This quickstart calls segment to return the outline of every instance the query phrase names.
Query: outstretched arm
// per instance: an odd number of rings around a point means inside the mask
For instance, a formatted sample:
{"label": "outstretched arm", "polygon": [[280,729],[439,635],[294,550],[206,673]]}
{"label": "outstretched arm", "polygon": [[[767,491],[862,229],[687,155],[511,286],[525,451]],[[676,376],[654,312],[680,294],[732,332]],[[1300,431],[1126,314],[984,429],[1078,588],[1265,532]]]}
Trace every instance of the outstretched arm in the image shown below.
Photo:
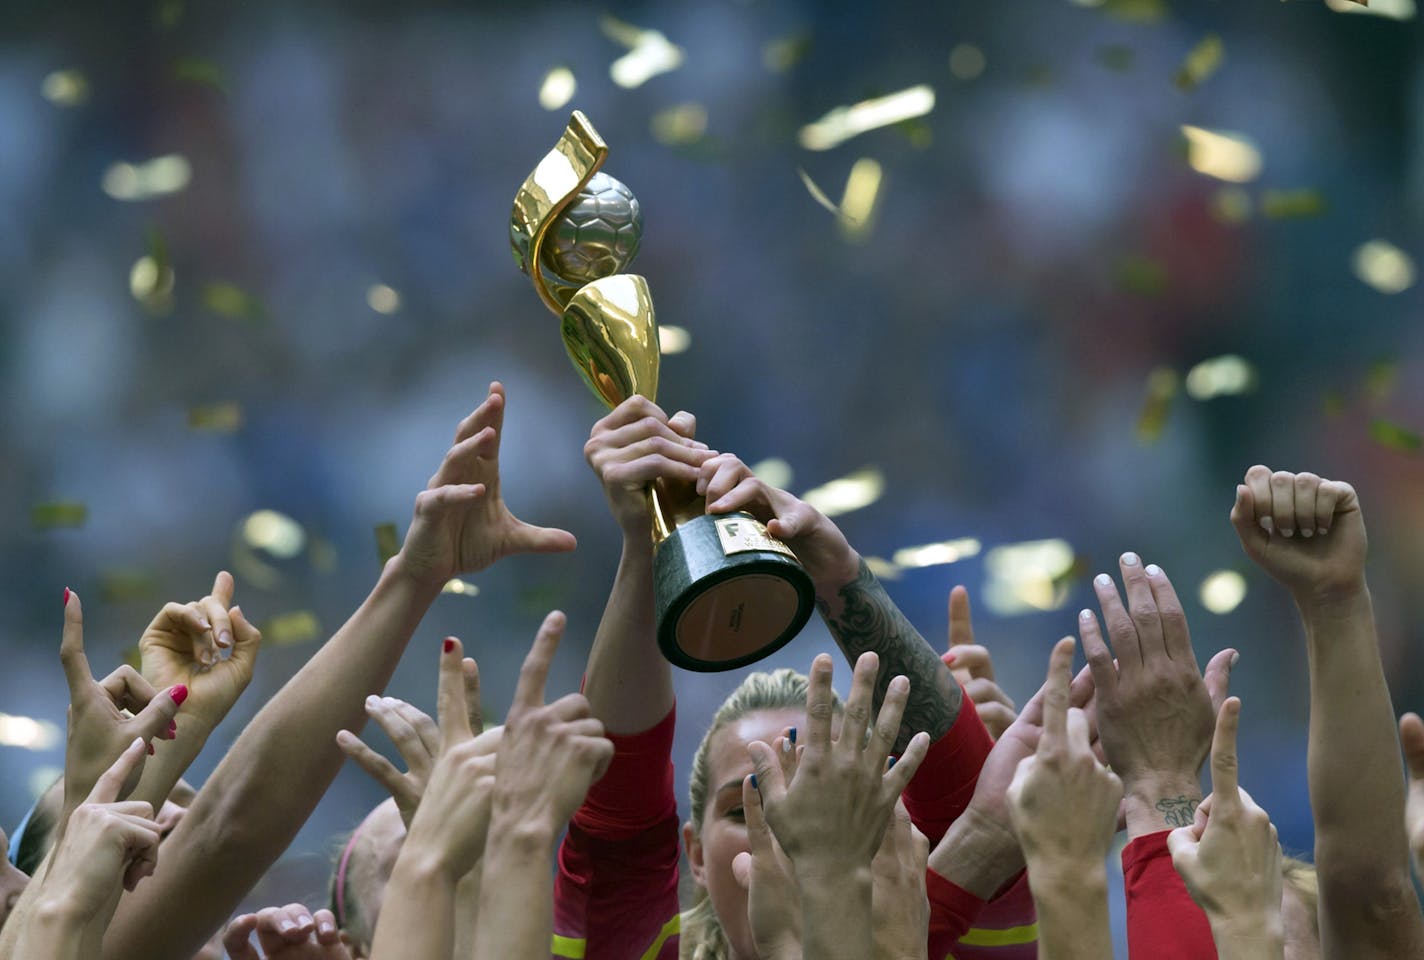
{"label": "outstretched arm", "polygon": [[[509,553],[567,551],[575,545],[570,533],[525,525],[510,513],[499,492],[498,455],[504,408],[504,388],[494,383],[486,399],[457,429],[456,442],[416,502],[415,515],[401,552],[387,563],[373,592],[353,616],[254,718],[225,757],[165,846],[165,869],[122,905],[105,941],[105,958],[185,958],[198,948],[292,840],[338,772],[344,755],[334,743],[337,730],[361,728],[366,696],[383,690],[421,618],[451,575],[483,569]],[[173,902],[184,902],[185,910],[172,911]]]}
{"label": "outstretched arm", "polygon": [[786,542],[803,564],[815,584],[818,609],[848,662],[855,663],[863,652],[876,652],[882,666],[874,695],[874,706],[881,707],[890,679],[900,674],[910,679],[911,690],[894,751],[902,752],[915,732],[926,731],[934,742],[948,732],[959,715],[963,695],[949,668],[901,612],[837,526],[815,508],[784,491],[762,482],[736,457],[723,453],[703,466],[712,477],[706,488],[709,514],[745,510],[767,524],[768,533]]}
{"label": "outstretched arm", "polygon": [[1326,956],[1391,957],[1424,954],[1424,921],[1411,883],[1407,837],[1404,824],[1405,795],[1393,709],[1378,649],[1372,606],[1364,570],[1368,540],[1357,496],[1351,485],[1311,475],[1276,472],[1254,465],[1238,488],[1231,518],[1246,553],[1291,592],[1304,623],[1310,670],[1309,789],[1316,830],[1315,850],[1320,892],[1320,929]]}

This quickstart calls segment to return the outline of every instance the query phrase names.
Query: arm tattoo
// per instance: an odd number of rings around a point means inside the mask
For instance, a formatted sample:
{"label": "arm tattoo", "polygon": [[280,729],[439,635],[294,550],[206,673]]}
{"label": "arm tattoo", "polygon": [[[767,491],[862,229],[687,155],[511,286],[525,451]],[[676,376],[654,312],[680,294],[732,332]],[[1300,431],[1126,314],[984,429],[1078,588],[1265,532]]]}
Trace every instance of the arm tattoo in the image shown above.
{"label": "arm tattoo", "polygon": [[1155,808],[1164,815],[1167,825],[1171,827],[1184,827],[1193,825],[1195,812],[1201,801],[1197,799],[1184,796],[1162,798],[1156,802]]}
{"label": "arm tattoo", "polygon": [[862,559],[856,579],[839,590],[840,612],[833,616],[827,601],[818,598],[818,608],[842,652],[852,665],[863,652],[875,651],[881,663],[874,698],[875,710],[879,709],[890,681],[899,674],[908,677],[911,687],[895,750],[902,751],[916,732],[926,731],[934,742],[951,728],[960,711],[962,692],[951,671],[896,606]]}

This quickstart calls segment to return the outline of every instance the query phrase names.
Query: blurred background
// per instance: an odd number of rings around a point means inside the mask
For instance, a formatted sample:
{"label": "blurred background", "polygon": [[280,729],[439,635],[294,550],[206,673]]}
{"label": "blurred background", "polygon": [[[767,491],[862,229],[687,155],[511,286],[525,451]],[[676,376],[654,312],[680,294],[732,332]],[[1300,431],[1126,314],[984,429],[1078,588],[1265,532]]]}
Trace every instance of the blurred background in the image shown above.
{"label": "blurred background", "polygon": [[[1424,74],[1414,0],[1243,2],[1028,0],[1012,5],[716,0],[693,4],[211,3],[164,0],[60,5],[11,0],[0,11],[0,537],[0,823],[10,830],[62,765],[65,686],[57,661],[62,587],[81,593],[95,673],[117,666],[163,601],[198,599],[224,567],[266,638],[254,682],[189,776],[201,781],[243,724],[360,602],[378,575],[381,533],[403,535],[413,501],[492,378],[509,389],[503,465],[508,502],[523,519],[573,530],[581,546],[565,558],[514,558],[447,591],[423,623],[389,692],[432,708],[437,639],[455,632],[480,661],[495,715],[543,612],[557,605],[571,617],[553,688],[574,689],[617,562],[617,532],[580,449],[601,409],[565,359],[556,324],[509,256],[507,222],[514,192],[578,107],[612,146],[607,169],[638,193],[647,226],[635,270],[648,277],[665,330],[661,404],[697,413],[700,437],[831,512],[931,643],[944,643],[948,589],[965,583],[1002,684],[1021,704],[1041,682],[1047,651],[1092,596],[1088,580],[1131,548],[1164,567],[1185,599],[1200,659],[1229,644],[1243,652],[1232,685],[1244,698],[1243,783],[1272,813],[1288,849],[1309,851],[1312,833],[1305,788],[1306,666],[1290,601],[1243,558],[1227,519],[1235,484],[1253,462],[1351,480],[1360,490],[1371,535],[1371,584],[1397,707],[1424,706],[1423,497],[1424,337],[1415,271],[1424,201]],[[331,840],[382,798],[373,781],[346,769],[274,875],[298,896],[323,889]],[[706,720],[743,674],[680,675],[679,791]],[[804,667],[832,641],[816,621],[767,665]]]}

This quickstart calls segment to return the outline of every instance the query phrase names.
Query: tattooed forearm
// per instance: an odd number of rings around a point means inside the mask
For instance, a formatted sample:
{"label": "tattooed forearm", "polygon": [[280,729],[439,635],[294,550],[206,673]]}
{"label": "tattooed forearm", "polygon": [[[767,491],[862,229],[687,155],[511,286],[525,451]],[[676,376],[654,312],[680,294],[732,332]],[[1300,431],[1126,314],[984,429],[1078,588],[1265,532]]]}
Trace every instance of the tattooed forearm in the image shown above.
{"label": "tattooed forearm", "polygon": [[1155,805],[1156,809],[1163,814],[1168,826],[1173,827],[1182,827],[1191,826],[1194,821],[1195,812],[1200,803],[1200,799],[1183,796],[1160,798]]}
{"label": "tattooed forearm", "polygon": [[903,750],[915,733],[924,730],[935,741],[952,727],[961,707],[962,691],[943,661],[899,610],[862,559],[856,579],[841,588],[833,598],[818,598],[818,608],[844,655],[853,664],[862,653],[874,651],[881,662],[874,701],[877,711],[891,679],[900,674],[908,677],[911,687],[895,750]]}

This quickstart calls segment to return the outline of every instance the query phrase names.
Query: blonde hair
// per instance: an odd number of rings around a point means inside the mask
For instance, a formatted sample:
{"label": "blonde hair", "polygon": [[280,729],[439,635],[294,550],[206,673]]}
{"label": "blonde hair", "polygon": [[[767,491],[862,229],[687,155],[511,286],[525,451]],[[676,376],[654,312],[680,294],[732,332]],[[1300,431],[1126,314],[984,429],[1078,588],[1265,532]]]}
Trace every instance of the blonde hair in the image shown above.
{"label": "blonde hair", "polygon": [[1315,866],[1303,860],[1287,856],[1282,859],[1283,886],[1296,894],[1305,907],[1317,938],[1319,937],[1319,925],[1318,912],[1319,892],[1317,875]]}
{"label": "blonde hair", "polygon": [[[707,805],[710,775],[710,745],[718,732],[749,714],[780,709],[805,709],[809,684],[807,676],[787,668],[751,674],[734,690],[717,711],[694,756],[690,772],[690,817],[693,830],[700,835]],[[679,960],[730,960],[731,949],[706,889],[701,887],[694,905],[682,913]],[[837,716],[842,710],[837,697],[833,706]]]}

